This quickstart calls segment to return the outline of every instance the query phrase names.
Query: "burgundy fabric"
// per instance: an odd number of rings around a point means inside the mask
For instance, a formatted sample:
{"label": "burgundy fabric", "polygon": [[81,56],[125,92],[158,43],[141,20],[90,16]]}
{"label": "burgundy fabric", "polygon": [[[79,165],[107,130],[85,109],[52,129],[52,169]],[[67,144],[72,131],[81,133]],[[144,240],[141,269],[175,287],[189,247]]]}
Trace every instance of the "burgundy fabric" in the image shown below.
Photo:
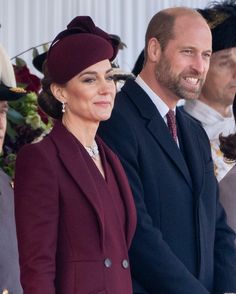
{"label": "burgundy fabric", "polygon": [[[110,196],[110,184],[106,187],[105,183],[87,152],[63,126],[58,121],[50,134],[41,142],[24,146],[17,156],[15,186],[15,201],[16,221],[21,271],[21,280],[24,290],[24,294],[62,294],[95,293],[132,294],[131,285],[130,268],[123,268],[122,259],[128,259],[128,251],[134,232],[136,219],[134,203],[129,185],[122,166],[112,151],[98,138],[96,139],[99,146],[108,162],[108,168],[106,168],[107,180],[115,181],[118,186],[114,195]],[[104,262],[111,260],[111,266],[107,267]],[[113,217],[108,225],[111,212],[113,211]],[[122,198],[122,203],[117,204]]]}
{"label": "burgundy fabric", "polygon": [[82,71],[88,67],[100,61],[107,59],[111,61],[116,57],[118,50],[118,43],[105,32],[99,28],[95,26],[91,18],[87,16],[78,16],[69,23],[66,30],[63,31],[58,34],[53,41],[48,51],[47,58],[48,70],[55,83],[65,83]]}
{"label": "burgundy fabric", "polygon": [[175,114],[173,110],[169,110],[166,116],[167,118],[167,124],[171,134],[174,140],[177,142],[177,132],[176,119]]}
{"label": "burgundy fabric", "polygon": [[117,39],[117,36],[108,34],[104,31],[95,25],[92,20],[89,16],[78,16],[74,18],[67,26],[68,29],[74,29],[74,28],[78,29],[82,32],[85,32],[100,36],[101,37],[108,41],[112,46],[114,51],[113,55],[110,60],[112,61],[116,56],[119,48],[120,42],[121,42],[119,36]]}
{"label": "burgundy fabric", "polygon": [[110,59],[113,55],[113,49],[110,43],[98,36],[90,34],[85,33],[83,34],[76,34],[70,35],[65,37],[59,41],[49,50],[47,59],[48,63],[48,69],[53,80],[58,83],[65,83],[82,71],[90,66],[99,62],[106,59]]}

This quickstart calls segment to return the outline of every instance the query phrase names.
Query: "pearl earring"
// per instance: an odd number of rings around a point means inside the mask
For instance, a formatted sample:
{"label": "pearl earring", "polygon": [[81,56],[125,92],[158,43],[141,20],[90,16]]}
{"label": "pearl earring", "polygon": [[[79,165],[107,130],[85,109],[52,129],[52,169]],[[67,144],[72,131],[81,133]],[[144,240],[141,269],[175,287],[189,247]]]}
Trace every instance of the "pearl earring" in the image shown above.
{"label": "pearl earring", "polygon": [[62,113],[65,113],[65,102],[62,102]]}

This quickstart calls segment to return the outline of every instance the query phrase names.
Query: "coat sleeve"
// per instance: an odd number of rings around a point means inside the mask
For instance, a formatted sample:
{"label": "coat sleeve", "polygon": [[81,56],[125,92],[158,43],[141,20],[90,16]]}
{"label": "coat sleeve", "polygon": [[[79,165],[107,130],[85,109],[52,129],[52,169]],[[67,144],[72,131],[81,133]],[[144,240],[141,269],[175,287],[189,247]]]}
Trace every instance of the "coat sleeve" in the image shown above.
{"label": "coat sleeve", "polygon": [[135,280],[135,284],[138,292],[153,294],[162,293],[189,294],[206,294],[210,292],[194,277],[172,251],[168,245],[163,239],[161,231],[154,225],[146,207],[145,201],[145,197],[142,184],[142,171],[139,166],[139,144],[134,129],[130,124],[131,118],[121,114],[114,109],[112,116],[109,121],[101,124],[99,128],[99,134],[104,140],[113,150],[119,156],[128,177],[134,197],[137,211],[137,227],[130,251],[130,256],[132,276]]}
{"label": "coat sleeve", "polygon": [[[215,177],[215,179],[217,190],[216,195],[208,195],[208,197],[215,197],[216,204],[215,219],[215,231],[214,254],[214,294],[231,293],[236,293],[236,251],[235,240],[236,236],[235,232],[231,229],[227,223],[226,213],[222,205],[219,200],[219,186],[217,181]],[[210,151],[211,149],[209,140],[207,135],[201,126],[199,130],[199,137],[200,143],[203,148],[206,158],[211,157]]]}
{"label": "coat sleeve", "polygon": [[56,168],[53,165],[53,160],[49,158],[49,149],[40,147],[40,143],[24,146],[18,155],[16,165],[15,188],[15,209],[17,233],[19,250],[20,267],[21,273],[21,282],[24,290],[24,294],[39,294],[44,293],[51,294],[55,294],[54,284],[55,274],[55,262],[57,239],[58,211],[58,187],[55,172]]}
{"label": "coat sleeve", "polygon": [[214,283],[215,290],[214,291],[215,294],[228,293],[232,293],[232,292],[236,293],[236,255],[235,236],[235,232],[227,225],[226,216],[225,212],[217,197],[216,231],[215,244],[215,253],[214,251],[215,259],[215,266],[214,270],[215,274]]}

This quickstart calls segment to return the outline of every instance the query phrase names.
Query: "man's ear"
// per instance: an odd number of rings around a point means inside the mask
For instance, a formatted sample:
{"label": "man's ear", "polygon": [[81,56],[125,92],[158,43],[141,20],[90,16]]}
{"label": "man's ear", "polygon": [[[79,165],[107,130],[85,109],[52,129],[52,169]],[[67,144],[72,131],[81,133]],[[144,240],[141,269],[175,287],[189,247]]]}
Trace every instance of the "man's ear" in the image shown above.
{"label": "man's ear", "polygon": [[63,87],[62,87],[59,85],[55,83],[53,83],[50,85],[50,89],[53,95],[58,101],[62,103],[65,102],[66,102],[66,98],[64,94],[64,90]]}
{"label": "man's ear", "polygon": [[148,43],[147,54],[148,52],[148,58],[151,62],[155,62],[159,61],[161,53],[161,49],[159,41],[155,38],[154,37],[150,39]]}

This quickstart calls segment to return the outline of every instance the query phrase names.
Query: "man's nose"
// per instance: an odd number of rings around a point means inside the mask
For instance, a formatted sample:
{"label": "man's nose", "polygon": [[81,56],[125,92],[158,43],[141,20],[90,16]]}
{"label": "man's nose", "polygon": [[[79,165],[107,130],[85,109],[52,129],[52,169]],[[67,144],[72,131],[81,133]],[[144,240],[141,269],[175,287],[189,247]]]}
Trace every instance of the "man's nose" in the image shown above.
{"label": "man's nose", "polygon": [[236,63],[234,63],[233,70],[233,78],[236,79]]}
{"label": "man's nose", "polygon": [[209,67],[209,61],[207,61],[200,55],[196,55],[194,58],[192,65],[192,68],[196,71],[201,74],[207,71]]}
{"label": "man's nose", "polygon": [[6,118],[5,117],[1,117],[0,115],[0,129],[4,129],[5,127],[6,122]]}

